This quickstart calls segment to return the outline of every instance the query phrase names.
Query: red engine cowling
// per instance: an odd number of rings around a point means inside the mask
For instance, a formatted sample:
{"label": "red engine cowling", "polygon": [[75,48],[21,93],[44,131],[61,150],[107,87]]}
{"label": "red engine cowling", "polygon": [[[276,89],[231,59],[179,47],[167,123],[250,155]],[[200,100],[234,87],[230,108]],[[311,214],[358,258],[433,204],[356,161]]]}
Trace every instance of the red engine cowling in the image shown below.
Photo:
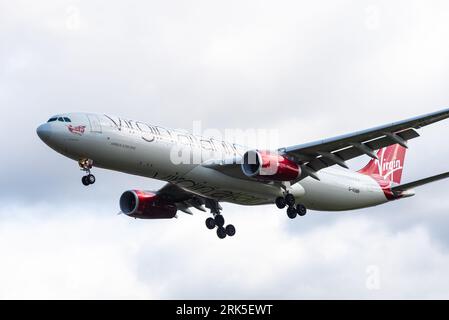
{"label": "red engine cowling", "polygon": [[276,181],[292,181],[298,178],[301,174],[301,169],[298,164],[288,159],[283,156],[273,152],[265,151],[250,150],[245,153],[243,157],[242,170],[245,175],[256,179]]}
{"label": "red engine cowling", "polygon": [[155,194],[147,191],[132,190],[124,192],[120,198],[120,208],[122,212],[129,216],[144,219],[169,219],[175,217],[177,210],[176,205],[165,201]]}

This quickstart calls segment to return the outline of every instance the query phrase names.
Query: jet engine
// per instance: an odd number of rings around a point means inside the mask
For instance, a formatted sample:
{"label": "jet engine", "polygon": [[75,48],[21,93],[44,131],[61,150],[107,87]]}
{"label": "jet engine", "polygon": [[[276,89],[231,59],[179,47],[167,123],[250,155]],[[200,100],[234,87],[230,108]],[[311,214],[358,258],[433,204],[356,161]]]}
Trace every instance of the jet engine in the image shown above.
{"label": "jet engine", "polygon": [[145,219],[169,219],[175,217],[177,210],[177,206],[162,199],[157,195],[147,191],[131,190],[123,193],[120,198],[120,208],[123,213],[131,217]]}
{"label": "jet engine", "polygon": [[301,174],[301,169],[298,164],[283,156],[273,152],[266,151],[250,150],[244,154],[241,166],[243,172],[246,176],[261,180],[280,181],[291,181],[297,179]]}

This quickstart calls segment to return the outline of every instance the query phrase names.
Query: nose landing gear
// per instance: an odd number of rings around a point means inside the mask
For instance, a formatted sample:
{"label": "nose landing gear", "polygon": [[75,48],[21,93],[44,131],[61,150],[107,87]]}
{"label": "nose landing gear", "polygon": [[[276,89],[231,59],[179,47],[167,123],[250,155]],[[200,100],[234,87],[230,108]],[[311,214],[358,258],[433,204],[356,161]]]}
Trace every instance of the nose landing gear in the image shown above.
{"label": "nose landing gear", "polygon": [[89,184],[94,184],[96,180],[95,176],[91,174],[89,174],[87,175],[82,177],[82,184],[86,186],[91,185]]}
{"label": "nose landing gear", "polygon": [[295,206],[295,197],[290,193],[285,193],[287,194],[283,197],[276,197],[275,202],[276,206],[280,209],[284,209],[287,205],[287,216],[291,219],[293,219],[297,217],[297,215],[302,216],[306,215],[307,210],[305,206],[301,204],[296,204]]}
{"label": "nose landing gear", "polygon": [[84,186],[87,186],[95,183],[96,179],[94,175],[90,173],[93,165],[93,160],[89,159],[80,159],[78,162],[79,165],[82,171],[86,172],[86,175],[82,177],[81,181]]}

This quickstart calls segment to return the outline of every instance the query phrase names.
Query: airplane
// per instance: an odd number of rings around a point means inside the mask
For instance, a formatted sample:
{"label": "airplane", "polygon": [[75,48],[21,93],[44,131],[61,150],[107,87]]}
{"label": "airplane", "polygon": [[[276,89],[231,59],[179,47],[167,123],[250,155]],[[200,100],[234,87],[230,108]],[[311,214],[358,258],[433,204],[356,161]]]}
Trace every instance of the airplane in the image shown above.
{"label": "airplane", "polygon": [[[299,145],[282,147],[274,150],[261,150],[211,138],[193,135],[185,131],[175,130],[105,114],[81,113],[67,113],[55,115],[37,128],[37,134],[44,143],[59,153],[76,161],[83,172],[82,184],[88,186],[96,182],[95,176],[91,172],[94,167],[102,168],[164,181],[165,185],[157,191],[137,190],[124,191],[119,200],[120,212],[130,217],[144,219],[168,219],[177,217],[178,210],[193,215],[192,208],[206,212],[208,208],[212,216],[205,220],[207,229],[215,230],[220,239],[235,236],[236,230],[232,224],[225,225],[221,203],[225,202],[243,205],[261,205],[274,204],[280,209],[286,208],[287,216],[292,219],[306,214],[307,210],[326,211],[345,211],[375,206],[415,195],[414,188],[432,182],[449,177],[449,172],[402,184],[401,178],[408,141],[419,136],[416,130],[449,117],[449,108],[440,111],[356,132]],[[364,155],[371,158],[367,165],[357,171],[350,170],[346,161]],[[182,161],[173,156],[182,153]]]}

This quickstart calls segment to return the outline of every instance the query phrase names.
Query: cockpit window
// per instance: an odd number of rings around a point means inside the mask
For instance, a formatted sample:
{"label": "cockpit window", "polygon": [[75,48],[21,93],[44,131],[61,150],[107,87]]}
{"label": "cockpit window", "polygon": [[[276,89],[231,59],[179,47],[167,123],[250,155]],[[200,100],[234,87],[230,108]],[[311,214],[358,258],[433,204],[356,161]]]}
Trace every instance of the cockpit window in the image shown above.
{"label": "cockpit window", "polygon": [[48,122],[60,121],[61,122],[71,122],[71,119],[67,117],[53,117],[49,119]]}

